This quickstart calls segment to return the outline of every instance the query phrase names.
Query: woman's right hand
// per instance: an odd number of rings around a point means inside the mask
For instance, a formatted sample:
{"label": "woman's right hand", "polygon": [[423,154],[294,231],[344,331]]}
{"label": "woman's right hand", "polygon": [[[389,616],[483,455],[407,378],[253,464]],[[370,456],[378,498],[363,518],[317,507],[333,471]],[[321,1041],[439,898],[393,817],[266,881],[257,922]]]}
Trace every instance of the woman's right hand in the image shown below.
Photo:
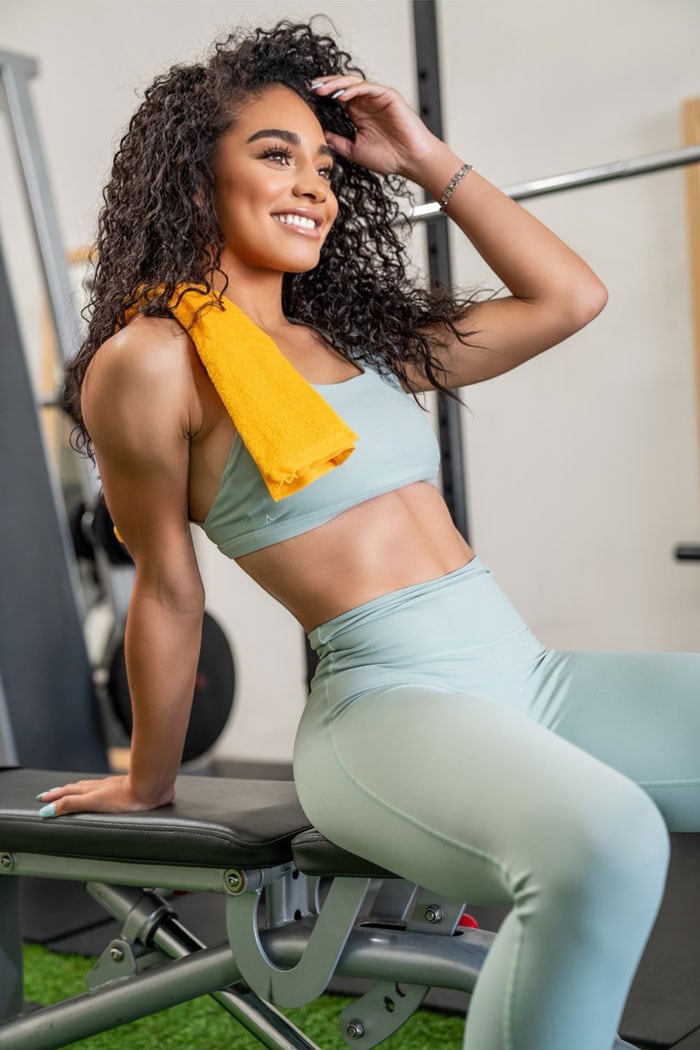
{"label": "woman's right hand", "polygon": [[397,173],[419,182],[425,158],[434,155],[436,150],[448,150],[444,143],[434,136],[397,90],[350,74],[319,77],[313,82],[312,89],[316,95],[335,98],[346,110],[356,129],[355,141],[330,132],[325,133],[328,144],[341,156],[381,174]]}
{"label": "woman's right hand", "polygon": [[43,792],[37,798],[43,805],[38,813],[43,819],[83,812],[107,812],[116,813],[148,811],[170,803],[174,797],[174,786],[163,792],[158,799],[144,797],[134,790],[129,775],[118,775],[94,780],[83,780],[50,789]]}

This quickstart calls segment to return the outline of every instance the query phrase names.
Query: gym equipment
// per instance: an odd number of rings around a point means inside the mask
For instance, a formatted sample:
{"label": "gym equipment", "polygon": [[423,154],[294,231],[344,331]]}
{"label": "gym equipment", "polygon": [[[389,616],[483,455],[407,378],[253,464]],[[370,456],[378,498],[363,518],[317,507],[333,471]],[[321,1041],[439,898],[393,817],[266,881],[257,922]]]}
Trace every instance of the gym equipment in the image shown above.
{"label": "gym equipment", "polygon": [[[460,404],[440,392],[436,397],[437,427],[441,458],[441,484],[443,495],[455,526],[467,542],[469,541],[465,444],[463,433]],[[439,69],[439,45],[436,7],[434,2],[414,0],[412,7],[414,48],[416,63],[416,85],[420,115],[428,128],[439,138],[443,139],[442,112]],[[448,288],[453,286],[450,249],[447,223],[428,223],[425,232],[429,276],[432,283]],[[413,208],[412,214],[415,221],[421,217],[420,208]],[[446,213],[438,212],[444,220]],[[427,193],[423,199],[429,200]]]}
{"label": "gym equipment", "polygon": [[[213,746],[227,722],[233,705],[235,682],[234,662],[226,636],[216,621],[209,613],[205,611],[203,624],[201,650],[198,663],[193,704],[183,752],[183,761],[188,762],[201,757]],[[125,733],[130,737],[132,729],[132,709],[127,677],[124,644],[122,640],[117,646],[110,660],[107,684],[107,693],[114,712]]]}
{"label": "gym equipment", "polygon": [[[597,166],[502,187],[502,192],[516,200],[523,200],[604,182],[633,177],[700,163],[700,145],[690,145],[635,158],[610,162]],[[412,208],[410,218],[415,221],[445,220],[445,215],[439,210],[439,204],[432,202]]]}
{"label": "gym equipment", "polygon": [[[183,763],[199,758],[212,748],[224,728],[232,710],[235,690],[235,670],[233,656],[225,633],[210,613],[205,611],[192,710],[183,753]],[[96,557],[106,556],[112,565],[134,566],[127,548],[117,536],[102,494],[91,511],[81,499],[69,513],[69,525],[76,557],[95,568]],[[115,617],[106,649],[95,671],[95,679],[100,696],[126,736],[130,738],[132,730],[132,709],[126,667],[124,636],[126,610],[120,618]]]}
{"label": "gym equipment", "polygon": [[[35,794],[65,779],[65,773],[30,770],[0,771],[0,1042],[5,1050],[49,1050],[204,994],[210,994],[266,1046],[280,1050],[320,1050],[274,1008],[309,1003],[322,994],[334,973],[374,980],[372,988],[342,1012],[340,1026],[345,1044],[370,1049],[398,1030],[419,1007],[430,985],[471,991],[494,935],[460,922],[465,903],[440,897],[333,845],[307,823],[291,782],[180,777],[175,804],[146,814],[84,815],[42,821],[37,815]],[[16,883],[18,875],[84,881],[91,896],[122,924],[121,933],[108,944],[88,977],[89,992],[56,1005],[23,1011],[21,941],[17,916]],[[225,895],[227,941],[207,948],[178,921],[173,905],[152,888],[198,890]],[[614,1050],[632,1047],[618,1038]]]}
{"label": "gym equipment", "polygon": [[77,559],[91,562],[94,566],[95,558],[93,540],[87,523],[89,516],[85,502],[81,499],[72,506],[68,513],[68,521],[75,554]]}
{"label": "gym equipment", "polygon": [[[96,544],[104,552],[112,565],[134,565],[133,561],[126,546],[116,535],[113,522],[107,508],[104,497],[101,493],[91,512],[90,528],[93,541],[93,551]],[[90,511],[86,508],[85,514],[90,516]]]}
{"label": "gym equipment", "polygon": [[[235,672],[233,656],[226,635],[210,613],[205,612],[192,708],[183,753],[183,762],[189,762],[201,757],[212,748],[225,726],[232,710],[235,690]],[[116,534],[104,498],[101,494],[91,511],[81,500],[68,517],[76,556],[93,564],[102,551],[112,565],[133,566],[133,561],[126,547]],[[124,611],[123,618],[115,619],[107,648],[95,675],[101,694],[128,739],[131,735],[133,722],[125,656],[124,627],[126,616]]]}
{"label": "gym equipment", "polygon": [[105,772],[108,767],[81,622],[81,600],[69,531],[59,495],[50,475],[1,249],[0,254],[0,487],[12,511],[0,513],[0,672],[6,697],[5,718],[0,720],[0,752],[4,750],[10,761],[39,766],[59,761],[67,769],[93,768]]}
{"label": "gym equipment", "polygon": [[[123,633],[134,577],[134,565],[126,547],[117,537],[95,472],[89,460],[78,459],[81,499],[67,514],[41,440],[36,411],[4,266],[0,275],[0,356],[0,434],[3,450],[0,459],[0,478],[4,492],[13,493],[13,514],[0,522],[0,568],[4,584],[0,601],[0,666],[8,679],[24,673],[25,695],[12,683],[10,717],[0,721],[0,731],[14,760],[39,766],[59,762],[66,768],[90,766],[101,771],[108,769],[98,711],[107,716],[106,735],[112,728],[109,716],[114,710],[121,726],[131,731],[131,711],[123,659]],[[80,344],[79,323],[27,87],[28,79],[36,73],[36,63],[29,57],[0,52],[0,71],[62,358],[69,359]],[[211,616],[206,615],[197,686],[185,758],[198,757],[211,748],[230,714],[235,680],[232,657],[225,636]],[[106,677],[114,687],[109,704],[98,705],[91,673],[85,666],[81,633],[86,611],[80,589],[77,559],[90,563],[92,578],[112,611],[112,629],[96,670],[97,690]],[[31,736],[31,746],[18,748],[10,738],[12,732]],[[29,652],[26,639],[42,638],[43,651],[37,655]],[[44,592],[53,584],[62,590],[51,603]],[[88,750],[86,740],[92,733],[100,738]]]}
{"label": "gym equipment", "polygon": [[675,550],[675,559],[682,561],[696,561],[700,560],[700,545],[694,544],[679,544]]}

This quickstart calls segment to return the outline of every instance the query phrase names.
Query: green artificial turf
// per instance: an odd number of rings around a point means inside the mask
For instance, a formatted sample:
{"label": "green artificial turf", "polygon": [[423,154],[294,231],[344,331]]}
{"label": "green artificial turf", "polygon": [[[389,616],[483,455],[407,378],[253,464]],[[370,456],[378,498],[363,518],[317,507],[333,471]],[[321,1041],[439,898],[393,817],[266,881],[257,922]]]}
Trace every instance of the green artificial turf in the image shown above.
{"label": "green artificial turf", "polygon": [[[260,1050],[261,1045],[225,1011],[207,996],[70,1045],[84,1050],[152,1050],[157,1047],[173,1050]],[[27,945],[24,954],[25,976],[25,999],[47,1004],[85,991],[85,976],[95,961],[79,956],[56,954],[36,945]],[[464,1029],[464,1018],[420,1010],[393,1036],[381,1045],[388,1050],[461,1050]],[[351,999],[328,995],[307,1006],[283,1011],[306,1035],[324,1050],[346,1050],[346,1045],[339,1035],[338,1018]]]}
{"label": "green artificial turf", "polygon": [[[261,1044],[209,997],[203,997],[70,1045],[81,1050],[152,1050],[157,1046],[169,1050],[260,1050]],[[25,999],[46,1005],[86,991],[85,976],[95,961],[81,956],[57,954],[35,945],[27,945],[24,952],[25,980]],[[464,1030],[464,1018],[419,1010],[398,1032],[380,1046],[388,1050],[461,1050]],[[323,1050],[348,1050],[339,1033],[338,1022],[340,1013],[352,999],[328,995],[307,1006],[281,1011]]]}

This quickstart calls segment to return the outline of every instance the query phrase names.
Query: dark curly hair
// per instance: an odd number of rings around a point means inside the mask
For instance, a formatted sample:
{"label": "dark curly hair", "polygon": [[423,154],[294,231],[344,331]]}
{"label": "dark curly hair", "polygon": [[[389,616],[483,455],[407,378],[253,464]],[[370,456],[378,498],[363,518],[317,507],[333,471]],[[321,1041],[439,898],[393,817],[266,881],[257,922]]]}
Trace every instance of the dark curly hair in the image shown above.
{"label": "dark curly hair", "polygon": [[[352,72],[364,76],[330,36],[317,33],[310,24],[296,24],[285,20],[268,30],[238,31],[215,43],[206,63],[175,66],[155,79],[131,121],[117,151],[99,219],[92,295],[85,314],[89,319],[86,339],[65,371],[64,406],[76,424],[71,439],[76,450],[92,455],[91,441],[82,417],[79,394],[88,365],[101,344],[125,324],[128,311],[141,301],[140,312],[150,316],[170,316],[168,306],[177,285],[186,282],[211,287],[211,276],[218,271],[224,242],[214,207],[213,153],[217,140],[235,125],[237,105],[278,83],[295,90],[309,105],[324,129],[353,139],[354,125],[338,103],[308,92],[314,77]],[[408,276],[408,258],[396,226],[401,213],[397,197],[409,197],[403,178],[380,175],[339,157],[332,185],[339,200],[339,215],[327,238],[316,269],[284,276],[283,306],[286,317],[314,328],[348,360],[370,362],[381,371],[392,372],[407,384],[406,364],[417,365],[430,382],[446,393],[445,372],[420,328],[439,321],[465,342],[473,334],[454,324],[470,300],[455,297],[445,289],[414,288]]]}

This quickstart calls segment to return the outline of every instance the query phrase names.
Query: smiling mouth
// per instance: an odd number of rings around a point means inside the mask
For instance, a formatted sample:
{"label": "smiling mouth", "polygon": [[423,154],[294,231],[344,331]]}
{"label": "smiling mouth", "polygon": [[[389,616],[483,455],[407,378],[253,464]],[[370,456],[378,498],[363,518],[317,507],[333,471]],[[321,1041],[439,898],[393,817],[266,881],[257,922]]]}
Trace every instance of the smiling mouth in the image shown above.
{"label": "smiling mouth", "polygon": [[280,224],[300,230],[307,231],[316,231],[320,224],[310,217],[292,213],[281,213],[273,215],[273,219]]}

